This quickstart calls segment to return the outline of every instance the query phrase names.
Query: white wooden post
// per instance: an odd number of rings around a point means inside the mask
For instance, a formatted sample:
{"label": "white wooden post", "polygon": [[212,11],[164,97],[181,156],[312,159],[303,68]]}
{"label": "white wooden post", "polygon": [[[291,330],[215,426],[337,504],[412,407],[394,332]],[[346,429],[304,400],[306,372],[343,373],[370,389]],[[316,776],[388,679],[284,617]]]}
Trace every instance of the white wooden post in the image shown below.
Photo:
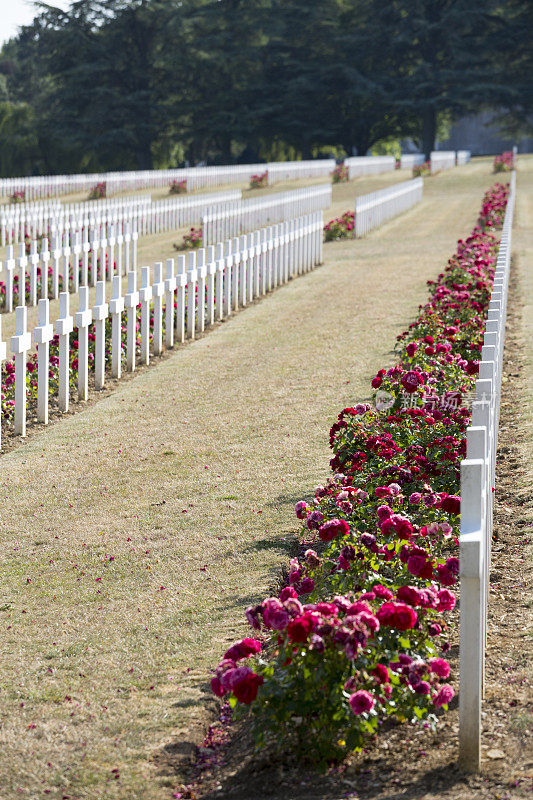
{"label": "white wooden post", "polygon": [[136,340],[137,308],[139,301],[139,293],[136,288],[137,284],[137,277],[134,271],[128,272],[128,291],[125,297],[125,304],[127,311],[127,368],[128,372],[135,372],[136,350]]}
{"label": "white wooden post", "polygon": [[141,342],[140,361],[144,364],[149,364],[150,324],[150,303],[152,299],[152,288],[150,284],[150,267],[146,266],[141,268],[141,288],[139,293],[139,297],[141,305]]}
{"label": "white wooden post", "polygon": [[43,238],[41,246],[41,252],[40,256],[42,264],[41,271],[41,298],[45,300],[48,296],[48,285],[49,269],[50,253],[48,240],[47,238]]}
{"label": "white wooden post", "polygon": [[240,263],[242,256],[240,249],[239,238],[235,236],[232,240],[232,276],[231,280],[232,294],[232,307],[235,312],[239,307],[239,287]]}
{"label": "white wooden post", "polygon": [[8,245],[6,249],[6,260],[4,264],[4,267],[6,275],[6,279],[5,308],[7,312],[13,312],[14,275],[15,265],[16,263],[13,257],[13,245]]}
{"label": "white wooden post", "polygon": [[120,273],[115,271],[115,256],[116,236],[115,225],[113,224],[110,229],[110,233],[108,237],[109,252],[108,271],[108,279],[111,280],[117,273],[120,277]]}
{"label": "white wooden post", "polygon": [[133,228],[131,235],[132,245],[133,255],[132,253],[133,261],[133,269],[137,270],[138,262],[137,264],[138,254],[138,232],[136,227],[134,223]]}
{"label": "white wooden post", "polygon": [[195,339],[196,294],[197,282],[198,274],[196,268],[196,252],[190,252],[187,276],[187,334],[190,339]]}
{"label": "white wooden post", "polygon": [[239,283],[239,303],[241,307],[245,307],[247,303],[248,273],[249,266],[248,261],[248,257],[249,253],[247,245],[247,235],[242,235],[239,240],[240,246]]}
{"label": "white wooden post", "polygon": [[484,562],[483,545],[483,481],[484,459],[472,459],[461,461],[461,524],[460,547],[460,683],[459,704],[460,726],[460,762],[463,769],[476,772],[480,770],[482,681],[484,650],[483,617],[484,594],[483,589],[483,566]]}
{"label": "white wooden post", "polygon": [[23,242],[19,244],[19,254],[16,262],[18,269],[18,305],[26,305],[26,269],[28,262],[25,250],[25,243]]}
{"label": "white wooden post", "polygon": [[91,285],[95,287],[98,276],[98,255],[100,244],[97,228],[91,228],[90,231],[91,266],[90,265],[91,277]]}
{"label": "white wooden post", "polygon": [[14,430],[15,434],[24,437],[26,436],[26,363],[27,353],[31,347],[31,335],[27,330],[27,310],[26,306],[18,306],[15,310],[15,335],[11,337],[11,350],[15,358],[15,409]]}
{"label": "white wooden post", "polygon": [[89,287],[86,285],[79,288],[79,306],[74,318],[75,325],[78,330],[78,398],[82,401],[86,401],[88,396],[88,339],[89,327],[92,322],[92,311],[89,305]]}
{"label": "white wooden post", "polygon": [[89,232],[86,227],[83,230],[83,238],[82,249],[83,253],[82,257],[81,274],[81,286],[89,286],[89,253],[91,249],[88,236]]}
{"label": "white wooden post", "polygon": [[63,243],[62,256],[63,254],[63,271],[62,290],[65,292],[69,292],[70,284],[69,278],[70,268],[70,261],[71,249],[69,243],[69,236],[68,232],[64,234]]}
{"label": "white wooden post", "polygon": [[163,277],[163,266],[162,262],[156,262],[154,266],[154,282],[152,287],[154,302],[154,326],[153,339],[154,355],[160,355],[162,351],[163,317],[163,296],[165,287]]}
{"label": "white wooden post", "polygon": [[67,412],[69,407],[69,387],[70,367],[69,356],[70,352],[69,341],[69,336],[73,329],[73,318],[69,312],[69,292],[61,292],[59,298],[59,316],[55,324],[55,332],[59,339],[59,369],[58,392],[58,403],[60,412]]}
{"label": "white wooden post", "polygon": [[112,321],[112,377],[120,380],[121,374],[122,338],[121,336],[122,318],[122,313],[124,310],[125,302],[121,292],[121,275],[117,275],[112,278],[112,298],[109,304],[110,313]]}
{"label": "white wooden post", "polygon": [[37,305],[37,270],[39,262],[39,255],[37,249],[37,240],[32,240],[30,244],[30,254],[29,259],[30,271],[30,293],[29,302],[31,306]]}
{"label": "white wooden post", "polygon": [[223,243],[218,243],[216,246],[216,257],[215,266],[216,270],[215,275],[215,320],[220,321],[223,317],[223,287],[224,265],[224,247]]}
{"label": "white wooden post", "polygon": [[123,265],[123,245],[124,241],[123,232],[123,223],[121,222],[118,227],[118,232],[116,237],[117,253],[117,274],[122,276],[124,274]]}
{"label": "white wooden post", "polygon": [[207,247],[206,256],[206,269],[207,273],[206,282],[207,290],[206,313],[206,325],[209,326],[213,325],[215,316],[215,276],[217,271],[215,259],[215,247],[211,245]]}
{"label": "white wooden post", "polygon": [[174,272],[175,268],[174,259],[166,259],[165,281],[164,285],[165,295],[165,345],[168,350],[174,346],[174,297],[176,289],[176,278]]}
{"label": "white wooden post", "polygon": [[107,245],[106,228],[105,223],[102,226],[100,234],[100,263],[98,271],[98,279],[103,281],[110,280],[109,274],[106,270],[107,264]]}
{"label": "white wooden post", "polygon": [[206,279],[206,273],[207,273],[205,260],[206,252],[204,248],[198,249],[197,260],[197,273],[198,277],[197,290],[197,319],[196,330],[201,333],[205,328],[205,301]]}
{"label": "white wooden post", "polygon": [[[6,359],[6,352],[7,348],[5,343],[2,338],[2,334],[1,315],[0,318],[0,395],[2,392],[2,384],[1,380],[2,372],[2,367],[3,363]],[[0,447],[1,445],[1,412],[0,414]]]}
{"label": "white wooden post", "polygon": [[74,233],[74,241],[72,249],[73,255],[72,274],[72,289],[73,293],[77,293],[79,288],[80,266],[80,262],[82,250],[81,233],[79,230]]}
{"label": "white wooden post", "polygon": [[232,267],[233,263],[232,246],[231,240],[226,240],[224,243],[225,254],[224,252],[224,289],[223,314],[226,318],[230,316],[232,308],[231,300],[232,294]]}
{"label": "white wooden post", "polygon": [[181,343],[185,341],[185,295],[187,283],[186,264],[186,257],[182,255],[177,257],[176,296],[176,319],[175,338],[177,342]]}
{"label": "white wooden post", "polygon": [[96,288],[96,295],[95,304],[92,311],[95,330],[95,388],[99,390],[103,389],[105,382],[105,321],[108,315],[108,306],[105,301],[105,281],[97,281]]}
{"label": "white wooden post", "polygon": [[52,271],[52,295],[53,299],[57,299],[59,294],[59,277],[60,261],[62,256],[62,252],[60,236],[51,238],[51,254],[53,262]]}

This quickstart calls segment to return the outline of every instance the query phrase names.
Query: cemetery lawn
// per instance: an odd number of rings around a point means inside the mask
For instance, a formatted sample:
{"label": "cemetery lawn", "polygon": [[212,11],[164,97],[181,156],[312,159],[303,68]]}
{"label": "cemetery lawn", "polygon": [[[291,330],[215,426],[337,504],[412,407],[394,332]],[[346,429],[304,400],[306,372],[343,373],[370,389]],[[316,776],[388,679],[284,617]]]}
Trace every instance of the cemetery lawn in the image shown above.
{"label": "cemetery lawn", "polygon": [[[456,240],[472,229],[483,192],[494,182],[488,158],[426,181],[424,202],[362,240],[326,244],[324,267],[297,279],[126,382],[96,404],[53,425],[2,457],[2,523],[0,623],[2,627],[0,785],[2,798],[55,798],[153,800],[170,797],[180,778],[175,769],[193,752],[216,708],[208,689],[209,672],[230,642],[246,632],[242,610],[272,590],[297,532],[292,507],[328,475],[327,429],[340,409],[368,397],[370,377],[393,357],[390,347],[427,295],[425,280],[435,277],[454,251]],[[324,214],[326,221],[352,206],[356,183],[334,186],[334,208]]]}

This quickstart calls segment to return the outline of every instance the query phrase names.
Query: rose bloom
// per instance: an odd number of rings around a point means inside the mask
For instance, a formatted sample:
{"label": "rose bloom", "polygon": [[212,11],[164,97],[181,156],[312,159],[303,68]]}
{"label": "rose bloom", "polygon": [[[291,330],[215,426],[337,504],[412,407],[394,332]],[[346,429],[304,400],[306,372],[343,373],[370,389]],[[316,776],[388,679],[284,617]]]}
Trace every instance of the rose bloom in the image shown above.
{"label": "rose bloom", "polygon": [[350,529],[348,523],[344,520],[334,519],[320,525],[318,532],[319,538],[323,541],[327,542],[331,541],[340,535],[347,535]]}
{"label": "rose bloom", "polygon": [[453,610],[456,604],[456,598],[454,593],[447,589],[441,589],[438,593],[438,601],[437,611]]}
{"label": "rose bloom", "polygon": [[450,666],[448,662],[443,659],[439,658],[431,658],[428,663],[432,672],[433,672],[440,678],[445,679],[449,676],[450,672]]}
{"label": "rose bloom", "polygon": [[414,607],[419,605],[421,600],[421,596],[419,590],[415,587],[407,585],[398,588],[397,593],[397,599],[409,605]]}
{"label": "rose bloom", "polygon": [[440,689],[437,694],[433,695],[433,703],[436,708],[438,708],[449,703],[454,695],[454,691],[452,687],[448,684],[444,684]]}
{"label": "rose bloom", "polygon": [[282,589],[280,593],[280,601],[283,602],[290,598],[297,598],[298,596],[296,591],[291,585]]}
{"label": "rose bloom", "polygon": [[386,666],[382,664],[377,664],[375,668],[371,672],[377,679],[378,683],[383,684],[389,682],[389,674],[388,670]]}
{"label": "rose bloom", "polygon": [[448,495],[444,498],[440,500],[440,508],[445,511],[452,514],[460,514],[460,497],[455,495]]}
{"label": "rose bloom", "polygon": [[295,512],[298,519],[302,519],[306,516],[308,509],[308,504],[304,501],[299,501],[295,506]]}
{"label": "rose bloom", "polygon": [[263,612],[263,621],[266,627],[276,630],[283,630],[287,625],[290,619],[289,614],[277,598],[270,598],[264,601]]}
{"label": "rose bloom", "polygon": [[258,689],[264,682],[263,677],[252,672],[234,685],[233,692],[238,701],[245,704],[249,704],[255,700],[257,695]]}
{"label": "rose bloom", "polygon": [[306,614],[304,614],[288,623],[287,628],[287,633],[291,641],[301,643],[306,641],[314,626],[313,618]]}
{"label": "rose bloom", "polygon": [[246,658],[253,654],[259,653],[262,647],[261,643],[257,640],[249,638],[245,638],[236,643],[225,653],[224,658],[236,661],[243,658]]}
{"label": "rose bloom", "polygon": [[354,714],[359,715],[371,711],[374,706],[374,700],[371,694],[365,690],[359,690],[350,696],[349,703]]}

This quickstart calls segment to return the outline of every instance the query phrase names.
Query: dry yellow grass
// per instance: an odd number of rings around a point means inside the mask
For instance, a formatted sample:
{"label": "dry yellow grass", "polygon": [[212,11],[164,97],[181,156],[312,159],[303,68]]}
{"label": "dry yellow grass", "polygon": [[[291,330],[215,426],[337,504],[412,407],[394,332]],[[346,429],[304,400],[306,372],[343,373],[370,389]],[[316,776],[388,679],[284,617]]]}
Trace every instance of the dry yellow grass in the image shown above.
{"label": "dry yellow grass", "polygon": [[[268,592],[285,557],[295,528],[292,505],[328,474],[327,428],[342,407],[368,397],[369,380],[378,368],[389,363],[396,334],[412,319],[426,295],[425,281],[435,276],[474,222],[483,190],[494,181],[487,159],[427,181],[424,202],[363,240],[326,245],[326,265],[274,293],[128,383],[90,409],[62,421],[2,458],[3,518],[0,533],[2,657],[0,661],[1,706],[0,793],[1,798],[57,798],[162,800],[174,782],[151,762],[164,747],[186,743],[205,714],[207,673],[229,642],[244,631],[243,608]],[[336,193],[337,206],[349,207],[342,185]]]}

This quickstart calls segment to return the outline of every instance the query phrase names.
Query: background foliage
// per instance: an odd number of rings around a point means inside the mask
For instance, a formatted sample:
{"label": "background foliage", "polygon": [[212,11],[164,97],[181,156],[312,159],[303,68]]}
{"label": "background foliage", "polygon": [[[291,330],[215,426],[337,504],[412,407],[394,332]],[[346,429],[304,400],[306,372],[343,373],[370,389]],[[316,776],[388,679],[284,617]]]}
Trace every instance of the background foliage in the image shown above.
{"label": "background foliage", "polygon": [[438,125],[480,108],[497,108],[502,114],[505,127],[512,135],[530,130],[533,99],[531,83],[532,47],[527,32],[533,28],[533,5],[525,0],[391,0],[387,4],[377,0],[76,0],[68,13],[38,2],[34,22],[3,46],[0,56],[0,169],[3,176],[10,175],[178,166],[186,161],[218,163],[350,154],[354,146],[359,154],[399,138],[413,137],[427,154],[433,147]]}

